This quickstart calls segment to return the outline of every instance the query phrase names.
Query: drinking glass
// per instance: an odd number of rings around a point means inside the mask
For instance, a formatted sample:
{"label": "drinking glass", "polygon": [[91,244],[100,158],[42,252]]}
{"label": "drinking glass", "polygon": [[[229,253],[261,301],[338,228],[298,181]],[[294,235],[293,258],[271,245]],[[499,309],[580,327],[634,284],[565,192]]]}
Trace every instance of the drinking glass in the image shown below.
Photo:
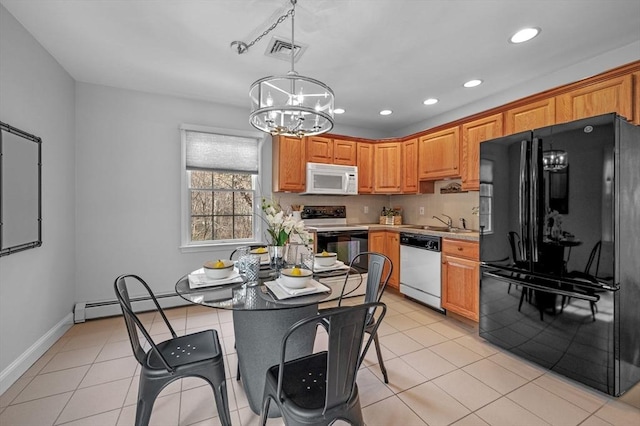
{"label": "drinking glass", "polygon": [[250,246],[241,246],[236,249],[237,258],[238,260],[236,265],[240,274],[243,274],[245,269],[243,257],[249,254],[251,249]]}
{"label": "drinking glass", "polygon": [[259,277],[260,267],[261,255],[255,254],[248,254],[241,257],[241,261],[243,265],[244,269],[244,274],[246,278],[246,282],[248,286],[254,286],[259,284]]}

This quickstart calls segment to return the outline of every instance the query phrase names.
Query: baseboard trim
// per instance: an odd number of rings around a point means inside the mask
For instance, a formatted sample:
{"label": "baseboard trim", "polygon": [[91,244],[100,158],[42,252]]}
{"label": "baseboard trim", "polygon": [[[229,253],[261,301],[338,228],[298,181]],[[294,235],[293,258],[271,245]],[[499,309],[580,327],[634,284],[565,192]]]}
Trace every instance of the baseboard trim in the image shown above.
{"label": "baseboard trim", "polygon": [[51,348],[66,331],[73,326],[73,314],[69,313],[59,322],[40,338],[0,373],[0,394],[2,394],[32,366],[49,348]]}

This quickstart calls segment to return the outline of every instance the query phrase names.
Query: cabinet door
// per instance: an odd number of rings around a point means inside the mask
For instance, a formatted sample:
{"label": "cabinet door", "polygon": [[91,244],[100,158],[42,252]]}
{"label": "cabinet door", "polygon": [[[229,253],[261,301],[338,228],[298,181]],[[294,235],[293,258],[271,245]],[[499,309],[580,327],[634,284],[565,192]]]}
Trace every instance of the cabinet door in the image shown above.
{"label": "cabinet door", "polygon": [[338,139],[333,139],[333,164],[356,166],[357,164],[357,143],[353,141],[350,141]]}
{"label": "cabinet door", "polygon": [[459,126],[419,137],[419,144],[418,177],[422,180],[437,180],[443,178],[460,176],[460,135]]}
{"label": "cabinet door", "polygon": [[480,148],[480,143],[484,141],[499,137],[503,135],[503,121],[502,114],[497,114],[462,124],[462,133],[463,137],[462,148],[462,188],[466,190],[479,190]]}
{"label": "cabinet door", "polygon": [[320,163],[326,163],[330,164],[333,163],[333,140],[329,138],[314,136],[307,138],[307,162]]}
{"label": "cabinet door", "polygon": [[508,110],[505,114],[505,135],[508,135],[520,132],[548,126],[555,124],[555,98],[551,98],[540,101],[524,105],[520,107]]}
{"label": "cabinet door", "polygon": [[475,321],[479,321],[479,264],[475,261],[444,255],[442,257],[442,306],[448,310]]}
{"label": "cabinet door", "polygon": [[632,99],[632,74],[615,78],[572,91],[556,97],[556,122],[561,123],[583,118],[612,112],[616,112],[629,120],[633,120]]}
{"label": "cabinet door", "polygon": [[369,231],[368,236],[368,250],[372,252],[384,253],[385,249],[385,231]]}
{"label": "cabinet door", "polygon": [[[391,288],[399,289],[400,275],[400,248],[399,233],[387,231],[385,237],[385,253],[391,261],[393,268],[388,284]],[[387,268],[383,272],[383,274],[389,273],[388,272]]]}
{"label": "cabinet door", "polygon": [[401,143],[402,164],[401,187],[401,191],[406,194],[418,192],[418,139],[416,138]]}
{"label": "cabinet door", "polygon": [[274,192],[286,191],[295,192],[304,192],[306,183],[306,163],[305,159],[306,153],[305,145],[306,138],[284,137],[273,137],[273,168],[272,172],[273,188]]}
{"label": "cabinet door", "polygon": [[373,192],[374,164],[374,159],[373,146],[371,143],[361,142],[357,142],[357,155],[358,177],[358,193],[363,194],[367,193],[369,194]]}
{"label": "cabinet door", "polygon": [[401,148],[399,142],[389,142],[374,144],[374,162],[375,166],[374,173],[374,193],[400,193],[401,189]]}
{"label": "cabinet door", "polygon": [[633,84],[634,88],[633,103],[632,107],[634,112],[633,124],[640,126],[640,71],[633,73]]}

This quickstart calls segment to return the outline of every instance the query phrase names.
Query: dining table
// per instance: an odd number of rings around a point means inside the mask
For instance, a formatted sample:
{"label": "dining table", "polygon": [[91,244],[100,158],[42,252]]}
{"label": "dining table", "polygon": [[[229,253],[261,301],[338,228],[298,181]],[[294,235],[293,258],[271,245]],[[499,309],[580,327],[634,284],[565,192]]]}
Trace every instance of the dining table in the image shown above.
{"label": "dining table", "polygon": [[[243,275],[241,281],[225,284],[191,288],[189,281],[189,274],[182,276],[175,285],[175,291],[181,297],[191,303],[233,311],[234,331],[236,349],[240,376],[250,407],[254,413],[260,414],[263,396],[266,373],[269,368],[279,363],[283,337],[290,327],[300,320],[317,315],[320,303],[334,301],[341,297],[342,289],[336,291],[329,286],[325,286],[326,290],[321,288],[312,294],[286,295],[275,285],[278,272],[266,266],[260,270],[258,283],[249,285]],[[300,329],[287,343],[286,352],[286,360],[296,359],[312,353],[316,334],[315,328],[312,323],[309,327]],[[355,269],[344,269],[313,274],[314,284],[322,282],[323,277],[333,277],[337,275],[358,274]],[[269,417],[278,417],[280,413],[275,404],[271,404]],[[352,293],[357,287],[347,292]]]}

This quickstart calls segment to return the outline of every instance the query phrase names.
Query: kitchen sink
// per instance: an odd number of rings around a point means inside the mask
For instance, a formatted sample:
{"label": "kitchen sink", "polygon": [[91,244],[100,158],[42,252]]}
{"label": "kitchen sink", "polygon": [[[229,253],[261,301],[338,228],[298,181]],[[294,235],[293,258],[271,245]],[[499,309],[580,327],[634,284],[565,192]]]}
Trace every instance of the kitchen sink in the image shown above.
{"label": "kitchen sink", "polygon": [[451,228],[444,226],[421,225],[412,225],[411,228],[428,230],[433,231],[441,232],[456,233],[469,233],[474,232],[472,229],[456,228],[455,227]]}

